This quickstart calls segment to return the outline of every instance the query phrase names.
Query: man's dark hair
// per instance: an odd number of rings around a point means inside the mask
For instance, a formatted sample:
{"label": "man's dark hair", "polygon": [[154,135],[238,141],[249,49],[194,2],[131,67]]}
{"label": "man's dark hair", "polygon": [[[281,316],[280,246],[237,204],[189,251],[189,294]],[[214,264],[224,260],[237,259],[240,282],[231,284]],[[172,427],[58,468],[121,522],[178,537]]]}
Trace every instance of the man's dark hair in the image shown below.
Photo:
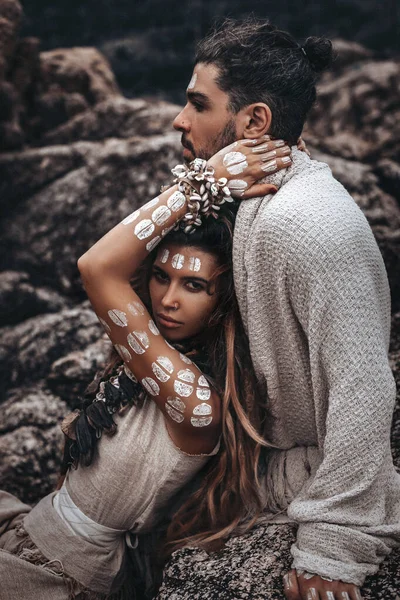
{"label": "man's dark hair", "polygon": [[253,103],[262,102],[268,105],[272,113],[272,122],[269,133],[276,138],[282,138],[294,145],[300,135],[308,113],[316,98],[315,86],[317,74],[329,66],[333,57],[332,43],[326,38],[308,37],[302,48],[289,33],[279,30],[267,21],[250,17],[241,21],[227,19],[198,44],[195,58],[195,62],[215,65],[220,70],[216,82],[220,89],[229,95],[229,109],[236,114],[243,108]]}

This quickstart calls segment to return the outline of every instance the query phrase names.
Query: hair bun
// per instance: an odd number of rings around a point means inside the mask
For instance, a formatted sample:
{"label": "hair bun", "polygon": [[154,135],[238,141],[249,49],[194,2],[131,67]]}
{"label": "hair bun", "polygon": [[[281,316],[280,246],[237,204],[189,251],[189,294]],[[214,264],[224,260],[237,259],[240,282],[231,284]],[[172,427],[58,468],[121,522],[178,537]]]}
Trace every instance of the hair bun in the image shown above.
{"label": "hair bun", "polygon": [[329,39],[320,37],[308,37],[303,45],[304,51],[311,64],[313,71],[320,72],[330,66],[333,61],[334,53],[332,43]]}

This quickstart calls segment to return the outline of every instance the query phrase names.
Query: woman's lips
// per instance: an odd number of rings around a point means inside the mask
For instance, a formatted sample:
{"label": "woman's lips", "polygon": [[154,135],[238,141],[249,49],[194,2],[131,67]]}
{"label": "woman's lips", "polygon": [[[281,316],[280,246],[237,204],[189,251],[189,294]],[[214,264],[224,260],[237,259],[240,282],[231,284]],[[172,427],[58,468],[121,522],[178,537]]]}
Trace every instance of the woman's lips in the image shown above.
{"label": "woman's lips", "polygon": [[158,323],[164,327],[173,329],[179,327],[183,324],[177,321],[169,320],[160,315],[157,315],[157,319]]}

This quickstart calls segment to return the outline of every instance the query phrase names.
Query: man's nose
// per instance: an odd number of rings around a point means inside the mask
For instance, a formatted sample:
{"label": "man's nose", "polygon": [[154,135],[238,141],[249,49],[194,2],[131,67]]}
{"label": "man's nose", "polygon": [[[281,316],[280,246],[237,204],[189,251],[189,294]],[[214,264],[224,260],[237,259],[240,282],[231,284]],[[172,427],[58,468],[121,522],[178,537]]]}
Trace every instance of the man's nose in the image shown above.
{"label": "man's nose", "polygon": [[186,107],[175,117],[175,118],[173,122],[173,126],[176,130],[184,132],[189,132],[190,130],[190,124],[189,120],[185,111]]}

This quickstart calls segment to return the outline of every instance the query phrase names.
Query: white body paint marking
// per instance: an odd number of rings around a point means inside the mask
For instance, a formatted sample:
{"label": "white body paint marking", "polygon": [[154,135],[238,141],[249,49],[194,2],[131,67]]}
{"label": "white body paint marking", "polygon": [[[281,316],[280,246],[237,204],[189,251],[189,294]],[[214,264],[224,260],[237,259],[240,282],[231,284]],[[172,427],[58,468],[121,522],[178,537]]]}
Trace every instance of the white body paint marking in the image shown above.
{"label": "white body paint marking", "polygon": [[175,191],[168,199],[167,202],[167,206],[173,211],[171,212],[176,212],[184,206],[185,204],[186,199],[183,193],[179,191]]}
{"label": "white body paint marking", "polygon": [[105,331],[109,334],[111,333],[111,329],[105,320],[100,317],[98,317],[98,319],[100,323],[103,327]]}
{"label": "white body paint marking", "polygon": [[335,600],[335,594],[331,591],[327,591],[326,594],[327,600]]}
{"label": "white body paint marking", "polygon": [[156,362],[152,362],[152,370],[154,374],[159,381],[164,382],[168,381],[170,379],[170,375],[165,372]]}
{"label": "white body paint marking", "polygon": [[169,227],[162,230],[161,235],[163,237],[164,237],[171,231],[175,228],[175,225],[173,225]]}
{"label": "white body paint marking", "polygon": [[305,572],[303,576],[304,579],[308,580],[314,577],[314,574],[307,572]]}
{"label": "white body paint marking", "polygon": [[177,380],[174,383],[174,389],[177,394],[183,397],[189,397],[193,392],[193,388],[192,386]]}
{"label": "white body paint marking", "polygon": [[212,416],[208,416],[210,417],[191,417],[191,424],[195,427],[204,427],[209,425],[212,421]]}
{"label": "white body paint marking", "polygon": [[151,220],[147,219],[144,219],[137,224],[134,230],[135,235],[137,236],[139,240],[141,240],[145,239],[151,235],[154,231],[155,227]]}
{"label": "white body paint marking", "polygon": [[165,406],[167,414],[171,417],[171,419],[178,423],[180,423],[184,420],[184,416],[179,412],[177,411],[171,406],[167,403]]}
{"label": "white body paint marking", "polygon": [[160,390],[159,386],[156,382],[155,380],[150,377],[147,377],[143,379],[142,378],[141,382],[146,391],[153,396],[155,396],[159,395]]}
{"label": "white body paint marking", "polygon": [[161,240],[162,239],[161,236],[154,237],[151,241],[146,244],[146,250],[149,252],[151,252],[158,244]]}
{"label": "white body paint marking", "polygon": [[189,83],[187,89],[190,90],[194,88],[197,80],[197,73],[193,73],[193,74]]}
{"label": "white body paint marking", "polygon": [[115,344],[115,346],[114,346],[120,357],[125,361],[130,361],[132,357],[131,356],[130,352],[128,350],[125,346],[119,344]]}
{"label": "white body paint marking", "polygon": [[108,311],[108,314],[111,320],[117,325],[121,327],[126,327],[128,322],[127,321],[127,317],[126,313],[117,309],[113,309]]}
{"label": "white body paint marking", "polygon": [[139,302],[135,301],[132,303],[128,303],[127,307],[130,313],[134,316],[143,315],[145,311],[145,308]]}
{"label": "white body paint marking", "polygon": [[122,220],[122,222],[120,222],[124,225],[127,225],[133,222],[139,217],[140,213],[140,209],[135,211]]}
{"label": "white body paint marking", "polygon": [[181,412],[184,412],[186,408],[186,406],[183,401],[175,397],[169,397],[168,396],[167,401],[172,407]]}
{"label": "white body paint marking", "polygon": [[195,379],[195,374],[189,369],[183,369],[185,370],[180,370],[178,373],[178,377],[179,379],[188,383],[193,383]]}
{"label": "white body paint marking", "polygon": [[149,209],[155,206],[159,203],[159,197],[157,197],[147,203],[143,208],[145,209]]}
{"label": "white body paint marking", "polygon": [[232,179],[234,180],[230,180],[227,184],[227,187],[232,191],[236,191],[241,192],[247,189],[248,185],[246,181],[238,179]]}
{"label": "white body paint marking", "polygon": [[143,354],[149,346],[149,339],[146,333],[138,331],[134,331],[127,336],[128,345],[133,349],[135,353],[139,354]]}
{"label": "white body paint marking", "polygon": [[211,406],[205,403],[196,406],[193,410],[193,415],[200,416],[211,415],[212,411],[212,410]]}
{"label": "white body paint marking", "polygon": [[158,356],[157,358],[157,362],[165,369],[166,369],[168,373],[173,373],[174,369],[173,363],[171,361],[168,357],[162,356]]}
{"label": "white body paint marking", "polygon": [[201,269],[201,260],[198,258],[194,257],[190,257],[189,262],[189,270],[197,272],[198,271]]}
{"label": "white body paint marking", "polygon": [[169,255],[169,250],[165,249],[162,252],[160,259],[160,262],[164,264],[167,262]]}
{"label": "white body paint marking", "polygon": [[166,223],[166,221],[170,218],[172,213],[171,212],[169,208],[165,206],[159,206],[152,214],[152,219],[155,224],[159,226],[161,226]]}
{"label": "white body paint marking", "polygon": [[182,361],[187,364],[192,364],[192,362],[188,357],[181,353],[179,353],[179,356]]}
{"label": "white body paint marking", "polygon": [[224,167],[229,167],[243,162],[247,162],[246,157],[243,153],[239,152],[229,152],[224,156],[223,163]]}
{"label": "white body paint marking", "polygon": [[156,336],[160,335],[160,333],[153,320],[151,319],[150,318],[148,325],[149,329],[152,334]]}
{"label": "white body paint marking", "polygon": [[248,165],[247,161],[246,161],[230,166],[227,167],[227,170],[230,174],[235,175],[241,174],[248,166]]}
{"label": "white body paint marking", "polygon": [[205,377],[204,375],[200,375],[199,379],[198,380],[198,385],[205,387],[209,387],[209,383]]}
{"label": "white body paint marking", "polygon": [[210,399],[211,395],[211,390],[208,388],[197,388],[196,391],[196,395],[198,399],[203,401],[207,401]]}
{"label": "white body paint marking", "polygon": [[185,259],[186,258],[182,255],[178,253],[173,256],[171,261],[172,267],[178,270],[179,270],[183,267]]}

